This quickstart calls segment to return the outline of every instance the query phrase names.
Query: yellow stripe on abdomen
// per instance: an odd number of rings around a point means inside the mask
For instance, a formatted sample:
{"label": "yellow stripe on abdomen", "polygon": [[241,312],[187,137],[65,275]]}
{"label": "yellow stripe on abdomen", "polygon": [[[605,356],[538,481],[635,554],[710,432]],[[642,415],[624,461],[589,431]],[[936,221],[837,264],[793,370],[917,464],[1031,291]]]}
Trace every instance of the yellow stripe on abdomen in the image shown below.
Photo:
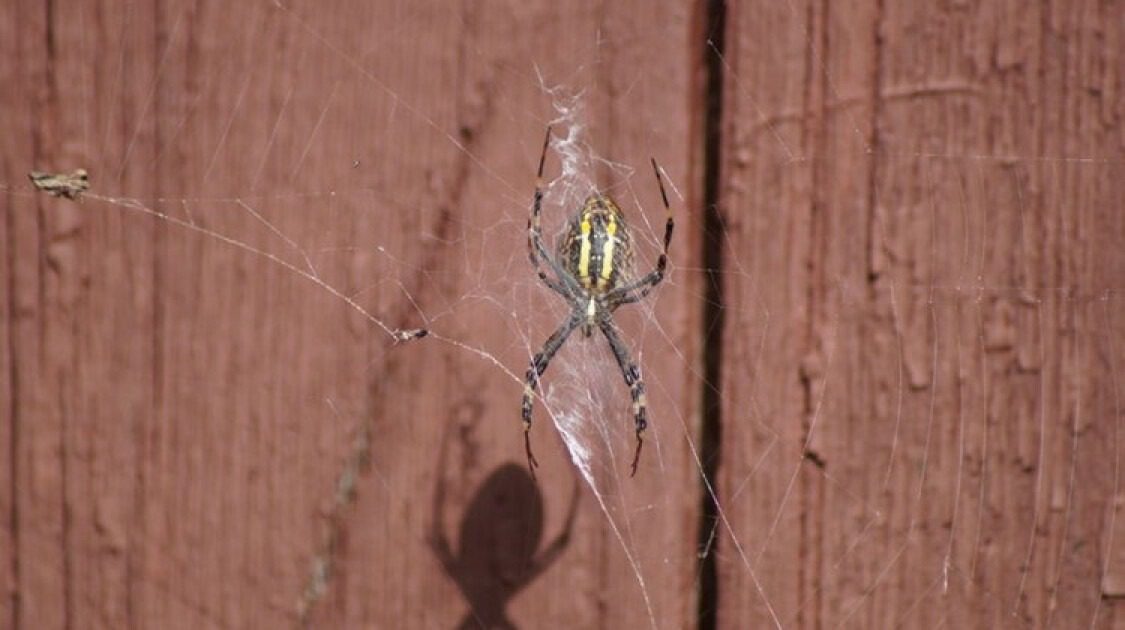
{"label": "yellow stripe on abdomen", "polygon": [[591,251],[590,235],[592,227],[588,218],[584,217],[580,225],[580,249],[578,265],[578,272],[579,280],[589,288],[589,267]]}
{"label": "yellow stripe on abdomen", "polygon": [[615,235],[617,230],[616,219],[610,214],[606,230],[606,237],[603,246],[600,275],[598,281],[598,288],[603,289],[606,287],[613,271],[613,256],[616,240]]}

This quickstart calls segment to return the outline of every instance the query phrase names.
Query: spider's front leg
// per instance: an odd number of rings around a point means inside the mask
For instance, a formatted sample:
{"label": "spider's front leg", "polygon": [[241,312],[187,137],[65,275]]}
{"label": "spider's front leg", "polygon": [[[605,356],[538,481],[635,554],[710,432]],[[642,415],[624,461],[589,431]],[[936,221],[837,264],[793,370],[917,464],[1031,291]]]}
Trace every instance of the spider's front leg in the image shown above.
{"label": "spider's front leg", "polygon": [[[551,256],[542,241],[542,232],[540,220],[543,196],[543,173],[547,150],[550,144],[551,128],[548,126],[539,161],[531,215],[528,220],[528,248],[529,258],[539,278],[551,289],[565,298],[570,299],[578,293],[578,286],[576,281],[566,273],[555,258]],[[555,278],[549,277],[542,267],[540,259],[544,261],[554,274]]]}
{"label": "spider's front leg", "polygon": [[663,247],[654,270],[645,276],[629,284],[616,288],[607,295],[606,300],[617,305],[632,303],[642,300],[662,281],[665,275],[668,259],[668,252],[674,229],[674,221],[660,170],[654,158],[652,164],[661,194],[661,198],[667,215],[663,240]]}
{"label": "spider's front leg", "polygon": [[647,427],[647,407],[644,384],[636,364],[631,358],[628,348],[620,337],[612,321],[607,318],[599,321],[599,326],[609,343],[621,370],[626,384],[630,389],[634,415],[636,438],[636,448],[631,466],[631,477],[635,475],[643,443],[643,435]]}
{"label": "spider's front leg", "polygon": [[551,360],[569,336],[583,320],[573,311],[566,321],[547,339],[542,350],[532,357],[526,376],[522,405],[522,416],[525,432],[525,445],[528,461],[529,469],[534,477],[534,469],[538,464],[531,451],[529,432],[531,427],[533,398],[539,382],[539,378],[545,371]]}

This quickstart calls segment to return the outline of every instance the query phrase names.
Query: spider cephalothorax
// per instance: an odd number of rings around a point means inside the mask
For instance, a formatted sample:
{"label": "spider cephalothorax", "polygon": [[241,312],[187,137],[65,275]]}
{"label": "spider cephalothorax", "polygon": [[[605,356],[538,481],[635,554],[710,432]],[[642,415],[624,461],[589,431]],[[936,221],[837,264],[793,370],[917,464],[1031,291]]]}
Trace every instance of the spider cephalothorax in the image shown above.
{"label": "spider cephalothorax", "polygon": [[[529,256],[540,278],[547,286],[567,300],[572,310],[566,320],[547,340],[542,350],[533,357],[527,374],[522,406],[525,440],[529,467],[533,470],[537,463],[531,451],[529,434],[532,414],[532,401],[540,378],[553,357],[577,327],[581,325],[587,338],[597,327],[604,334],[621,369],[632,398],[637,444],[630,473],[635,475],[647,422],[647,411],[644,385],[640,373],[620,335],[611,315],[619,306],[641,300],[663,279],[667,263],[667,252],[674,226],[659,167],[652,161],[667,216],[662,252],[653,271],[638,280],[632,277],[633,246],[628,227],[618,206],[606,195],[596,192],[588,196],[582,206],[569,221],[555,257],[551,256],[542,240],[540,217],[543,194],[542,177],[545,159],[551,136],[548,128],[539,163],[532,214],[529,220]],[[553,278],[539,265],[543,260],[553,273]]]}

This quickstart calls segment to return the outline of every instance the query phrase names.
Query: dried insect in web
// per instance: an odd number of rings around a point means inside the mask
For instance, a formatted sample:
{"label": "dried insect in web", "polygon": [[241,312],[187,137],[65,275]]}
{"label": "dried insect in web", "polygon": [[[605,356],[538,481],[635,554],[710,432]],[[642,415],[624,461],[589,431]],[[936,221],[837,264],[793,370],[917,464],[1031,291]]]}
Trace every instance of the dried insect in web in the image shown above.
{"label": "dried insect in web", "polygon": [[[640,279],[633,279],[631,272],[634,256],[633,243],[628,227],[618,206],[609,196],[596,191],[588,196],[582,206],[568,222],[554,257],[549,253],[542,240],[540,218],[543,195],[543,169],[552,131],[548,126],[539,162],[532,212],[528,224],[529,258],[539,277],[548,287],[566,300],[571,309],[567,318],[546,341],[541,351],[534,355],[527,372],[522,407],[528,465],[533,475],[538,463],[532,453],[529,434],[532,417],[532,402],[541,377],[552,359],[573,331],[581,326],[587,338],[596,326],[606,338],[630,390],[635,425],[636,445],[630,476],[635,475],[647,425],[645,387],[638,368],[620,335],[612,316],[617,307],[642,300],[663,280],[667,264],[667,252],[675,227],[661,172],[655,160],[651,161],[667,216],[662,250],[654,270]],[[541,265],[541,259],[553,274],[552,278]]]}
{"label": "dried insect in web", "polygon": [[29,178],[35,187],[56,197],[64,197],[71,200],[75,200],[89,188],[89,177],[86,170],[80,168],[70,173],[54,173],[35,171],[28,174]]}

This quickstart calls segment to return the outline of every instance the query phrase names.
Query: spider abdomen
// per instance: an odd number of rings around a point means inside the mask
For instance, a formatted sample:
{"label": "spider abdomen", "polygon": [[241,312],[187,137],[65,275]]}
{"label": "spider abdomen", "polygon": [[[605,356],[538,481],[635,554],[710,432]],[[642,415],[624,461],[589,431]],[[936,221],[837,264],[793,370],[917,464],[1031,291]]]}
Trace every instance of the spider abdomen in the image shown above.
{"label": "spider abdomen", "polygon": [[594,194],[587,198],[581,210],[568,224],[566,233],[559,246],[559,256],[566,271],[572,275],[582,287],[594,295],[607,293],[621,284],[630,276],[633,256],[630,236],[620,210],[612,200],[605,196]]}

